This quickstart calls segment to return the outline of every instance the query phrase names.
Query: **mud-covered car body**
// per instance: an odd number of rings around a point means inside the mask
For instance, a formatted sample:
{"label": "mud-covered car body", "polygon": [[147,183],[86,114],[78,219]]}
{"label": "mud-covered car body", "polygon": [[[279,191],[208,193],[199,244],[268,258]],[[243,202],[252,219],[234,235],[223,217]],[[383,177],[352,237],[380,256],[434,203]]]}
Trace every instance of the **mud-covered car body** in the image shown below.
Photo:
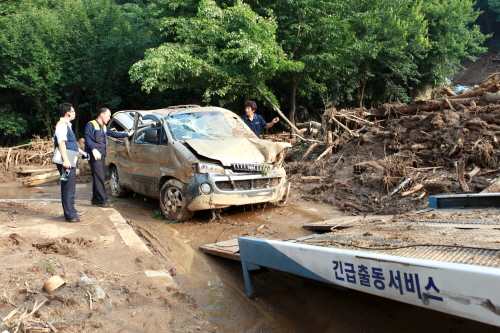
{"label": "mud-covered car body", "polygon": [[107,173],[110,178],[111,192],[114,197],[122,196],[129,190],[160,200],[160,206],[165,217],[171,220],[186,220],[193,216],[193,211],[224,208],[234,205],[243,205],[268,202],[279,204],[283,204],[288,194],[289,188],[283,163],[289,144],[258,139],[237,114],[225,109],[214,107],[186,106],[146,111],[130,110],[120,111],[114,114],[108,126],[118,131],[134,129],[133,137],[121,139],[108,138],[106,163]]}

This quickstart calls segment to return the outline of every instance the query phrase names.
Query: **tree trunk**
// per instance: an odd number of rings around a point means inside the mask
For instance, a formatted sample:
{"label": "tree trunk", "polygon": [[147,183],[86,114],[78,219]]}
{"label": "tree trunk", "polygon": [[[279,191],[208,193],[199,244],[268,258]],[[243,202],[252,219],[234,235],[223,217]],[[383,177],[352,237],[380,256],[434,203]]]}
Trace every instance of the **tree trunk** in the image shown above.
{"label": "tree trunk", "polygon": [[289,115],[288,119],[294,124],[296,123],[295,116],[296,118],[296,96],[297,92],[298,84],[296,77],[292,73],[292,77],[291,98],[290,102],[291,102],[290,108]]}

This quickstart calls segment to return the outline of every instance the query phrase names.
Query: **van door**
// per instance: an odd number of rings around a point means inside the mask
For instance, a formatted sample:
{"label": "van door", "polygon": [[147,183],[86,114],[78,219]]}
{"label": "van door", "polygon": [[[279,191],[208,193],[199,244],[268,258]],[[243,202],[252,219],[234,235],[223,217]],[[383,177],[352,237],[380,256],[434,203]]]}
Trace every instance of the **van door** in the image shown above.
{"label": "van door", "polygon": [[[116,167],[119,174],[120,184],[128,188],[132,188],[132,175],[130,147],[130,138],[127,137],[123,138],[116,138],[108,137],[107,152],[107,156],[106,163],[113,163]],[[135,112],[126,112],[115,114],[108,125],[108,128],[118,131],[127,131],[133,127]]]}
{"label": "van door", "polygon": [[165,147],[166,143],[161,140],[163,131],[161,126],[159,127],[147,128],[135,133],[133,142],[131,143],[132,175],[133,187],[134,191],[150,197],[159,198],[159,187],[161,175],[160,169],[162,164],[163,151]]}

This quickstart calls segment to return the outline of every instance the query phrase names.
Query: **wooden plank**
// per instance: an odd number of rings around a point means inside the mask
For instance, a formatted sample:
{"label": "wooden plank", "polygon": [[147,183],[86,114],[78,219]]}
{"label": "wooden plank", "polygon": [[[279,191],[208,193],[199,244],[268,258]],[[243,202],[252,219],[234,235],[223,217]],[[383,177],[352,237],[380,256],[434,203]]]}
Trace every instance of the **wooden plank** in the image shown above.
{"label": "wooden plank", "polygon": [[241,261],[239,252],[238,239],[233,239],[231,240],[200,246],[199,249],[203,252],[209,254],[234,260]]}
{"label": "wooden plank", "polygon": [[385,221],[388,221],[394,216],[390,215],[368,215],[366,216],[344,216],[340,217],[319,222],[310,223],[302,226],[304,228],[315,231],[331,231],[333,228],[338,230],[348,228],[355,226],[369,223]]}

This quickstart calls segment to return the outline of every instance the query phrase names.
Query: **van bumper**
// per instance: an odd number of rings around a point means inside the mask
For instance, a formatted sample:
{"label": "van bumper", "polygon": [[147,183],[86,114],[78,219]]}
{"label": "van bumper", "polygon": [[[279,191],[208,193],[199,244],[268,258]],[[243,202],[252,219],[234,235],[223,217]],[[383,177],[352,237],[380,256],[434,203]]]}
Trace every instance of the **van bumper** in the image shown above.
{"label": "van bumper", "polygon": [[[247,174],[232,174],[228,175],[209,173],[197,173],[186,186],[187,208],[192,211],[223,208],[234,206],[270,202],[279,202],[284,196],[287,190],[288,184],[285,170],[281,168],[270,172],[268,175],[251,173]],[[204,194],[201,190],[201,184],[207,183],[210,187],[210,193]]]}

